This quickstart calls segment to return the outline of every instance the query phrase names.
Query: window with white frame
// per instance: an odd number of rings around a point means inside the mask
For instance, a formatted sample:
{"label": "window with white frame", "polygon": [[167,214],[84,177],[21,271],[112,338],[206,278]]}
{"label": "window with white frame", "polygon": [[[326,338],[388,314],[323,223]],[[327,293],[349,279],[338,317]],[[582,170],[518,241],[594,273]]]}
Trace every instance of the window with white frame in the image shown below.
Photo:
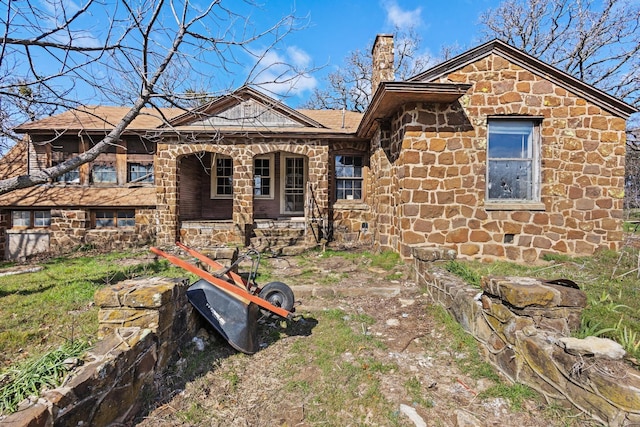
{"label": "window with white frame", "polygon": [[[51,165],[56,166],[62,163],[66,160],[77,155],[79,151],[78,139],[72,140],[59,140],[51,142]],[[76,168],[65,173],[55,178],[53,181],[63,183],[72,183],[76,184],[80,183],[80,176],[79,169]]]}
{"label": "window with white frame", "polygon": [[272,159],[269,155],[268,157],[256,157],[254,160],[254,196],[260,198],[273,198],[273,163]]}
{"label": "window with white frame", "polygon": [[44,211],[35,211],[33,212],[34,218],[34,227],[49,227],[51,224],[51,212],[47,210],[42,210]]}
{"label": "window with white frame", "polygon": [[11,217],[12,223],[12,227],[19,228],[45,228],[50,226],[51,222],[51,214],[49,210],[36,210],[34,211],[12,211]]}
{"label": "window with white frame", "polygon": [[231,198],[233,194],[233,159],[230,157],[215,155],[214,154],[212,164],[212,179],[211,198]]}
{"label": "window with white frame", "polygon": [[95,228],[131,227],[135,226],[135,210],[98,210],[93,212],[92,219]]}
{"label": "window with white frame", "polygon": [[358,200],[362,199],[363,174],[364,159],[362,155],[335,155],[335,170],[336,200]]}
{"label": "window with white frame", "polygon": [[539,201],[539,151],[540,147],[539,138],[539,120],[528,120],[524,118],[516,119],[489,119],[488,123],[487,196],[487,201],[521,201],[525,202]]}
{"label": "window with white frame", "polygon": [[117,183],[117,176],[115,163],[100,163],[98,164],[93,164],[91,168],[91,183]]}
{"label": "window with white frame", "polygon": [[127,182],[134,183],[154,183],[154,171],[152,163],[142,164],[144,163],[133,163],[131,162],[127,164],[128,169],[127,172]]}

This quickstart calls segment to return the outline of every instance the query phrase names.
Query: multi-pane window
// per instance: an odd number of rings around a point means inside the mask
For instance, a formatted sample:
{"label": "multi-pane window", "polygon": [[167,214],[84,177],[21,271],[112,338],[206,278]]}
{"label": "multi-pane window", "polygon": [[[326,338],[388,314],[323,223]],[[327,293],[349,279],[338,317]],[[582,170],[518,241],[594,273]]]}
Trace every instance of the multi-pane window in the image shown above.
{"label": "multi-pane window", "polygon": [[31,211],[12,211],[12,227],[24,227],[26,228],[31,227],[32,222],[31,221]]}
{"label": "multi-pane window", "polygon": [[135,212],[131,210],[126,211],[116,211],[117,223],[116,221],[117,227],[135,227]]}
{"label": "multi-pane window", "polygon": [[529,120],[507,120],[491,119],[488,124],[488,159],[487,182],[487,199],[497,201],[539,201],[537,181],[539,181],[538,152],[539,148],[537,127],[536,122]]}
{"label": "multi-pane window", "polygon": [[363,167],[363,156],[353,155],[336,155],[335,161],[336,200],[357,200],[362,199]]}
{"label": "multi-pane window", "polygon": [[[51,156],[52,166],[55,166],[77,155],[79,150],[79,145],[77,140],[57,140],[51,143]],[[55,182],[72,183],[80,183],[80,176],[79,169],[74,169],[59,176],[54,179]]]}
{"label": "multi-pane window", "polygon": [[91,171],[91,182],[96,183],[117,183],[117,176],[115,164],[105,163],[100,164],[93,164]]}
{"label": "multi-pane window", "polygon": [[222,157],[216,156],[214,158],[212,182],[213,192],[212,197],[229,198],[233,193],[233,162],[231,157]]}
{"label": "multi-pane window", "polygon": [[93,216],[95,228],[129,227],[135,226],[135,210],[98,210],[93,213]]}
{"label": "multi-pane window", "polygon": [[296,214],[304,211],[305,170],[305,159],[301,157],[286,157],[284,163],[284,214]]}
{"label": "multi-pane window", "polygon": [[128,163],[128,174],[127,181],[131,183],[154,183],[154,177],[153,164],[132,163]]}
{"label": "multi-pane window", "polygon": [[271,158],[267,157],[265,158],[258,158],[254,159],[254,195],[260,197],[267,197],[272,196],[272,171],[271,164],[272,166]]}
{"label": "multi-pane window", "polygon": [[11,220],[12,218],[12,227],[23,228],[40,228],[49,227],[51,223],[51,214],[49,210],[38,210],[36,211],[12,211]]}
{"label": "multi-pane window", "polygon": [[51,212],[47,210],[48,211],[34,211],[34,227],[49,227],[51,224]]}
{"label": "multi-pane window", "polygon": [[[80,181],[80,176],[79,169],[73,169],[55,178],[56,183],[57,182],[72,183],[79,183]],[[53,165],[54,166],[62,162],[54,162]]]}

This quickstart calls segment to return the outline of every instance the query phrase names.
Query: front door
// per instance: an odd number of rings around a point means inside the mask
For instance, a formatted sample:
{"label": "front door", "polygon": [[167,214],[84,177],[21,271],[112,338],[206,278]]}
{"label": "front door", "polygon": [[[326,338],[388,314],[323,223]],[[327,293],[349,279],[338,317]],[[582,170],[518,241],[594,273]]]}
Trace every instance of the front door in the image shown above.
{"label": "front door", "polygon": [[283,182],[283,196],[281,210],[282,215],[304,215],[304,204],[306,172],[305,158],[297,156],[285,156],[284,161],[282,166],[283,170],[282,176],[284,177]]}

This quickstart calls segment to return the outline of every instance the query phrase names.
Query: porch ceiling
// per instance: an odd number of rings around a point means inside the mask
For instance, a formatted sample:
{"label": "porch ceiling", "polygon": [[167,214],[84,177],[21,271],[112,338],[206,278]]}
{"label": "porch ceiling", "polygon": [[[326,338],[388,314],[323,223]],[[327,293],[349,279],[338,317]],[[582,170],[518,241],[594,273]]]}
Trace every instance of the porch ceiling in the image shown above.
{"label": "porch ceiling", "polygon": [[382,82],[375,94],[369,107],[365,113],[358,129],[357,134],[359,137],[370,138],[373,134],[376,128],[375,124],[381,120],[388,118],[400,107],[405,104],[415,102],[438,103],[451,103],[457,100],[473,86],[469,84],[437,83],[429,82]]}

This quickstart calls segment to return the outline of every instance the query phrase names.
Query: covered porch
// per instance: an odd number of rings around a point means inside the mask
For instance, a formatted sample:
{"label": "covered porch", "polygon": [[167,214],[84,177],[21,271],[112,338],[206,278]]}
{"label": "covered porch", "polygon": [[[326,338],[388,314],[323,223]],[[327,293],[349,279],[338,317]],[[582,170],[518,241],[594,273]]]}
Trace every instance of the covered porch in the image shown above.
{"label": "covered porch", "polygon": [[326,175],[309,174],[311,158],[303,153],[278,150],[256,154],[225,152],[197,152],[180,157],[177,162],[177,224],[179,240],[189,246],[204,247],[231,245],[251,246],[263,251],[279,251],[285,247],[303,246],[309,248],[322,240],[322,227],[318,225],[325,223],[323,211],[326,201],[317,199],[319,187],[325,185]]}

